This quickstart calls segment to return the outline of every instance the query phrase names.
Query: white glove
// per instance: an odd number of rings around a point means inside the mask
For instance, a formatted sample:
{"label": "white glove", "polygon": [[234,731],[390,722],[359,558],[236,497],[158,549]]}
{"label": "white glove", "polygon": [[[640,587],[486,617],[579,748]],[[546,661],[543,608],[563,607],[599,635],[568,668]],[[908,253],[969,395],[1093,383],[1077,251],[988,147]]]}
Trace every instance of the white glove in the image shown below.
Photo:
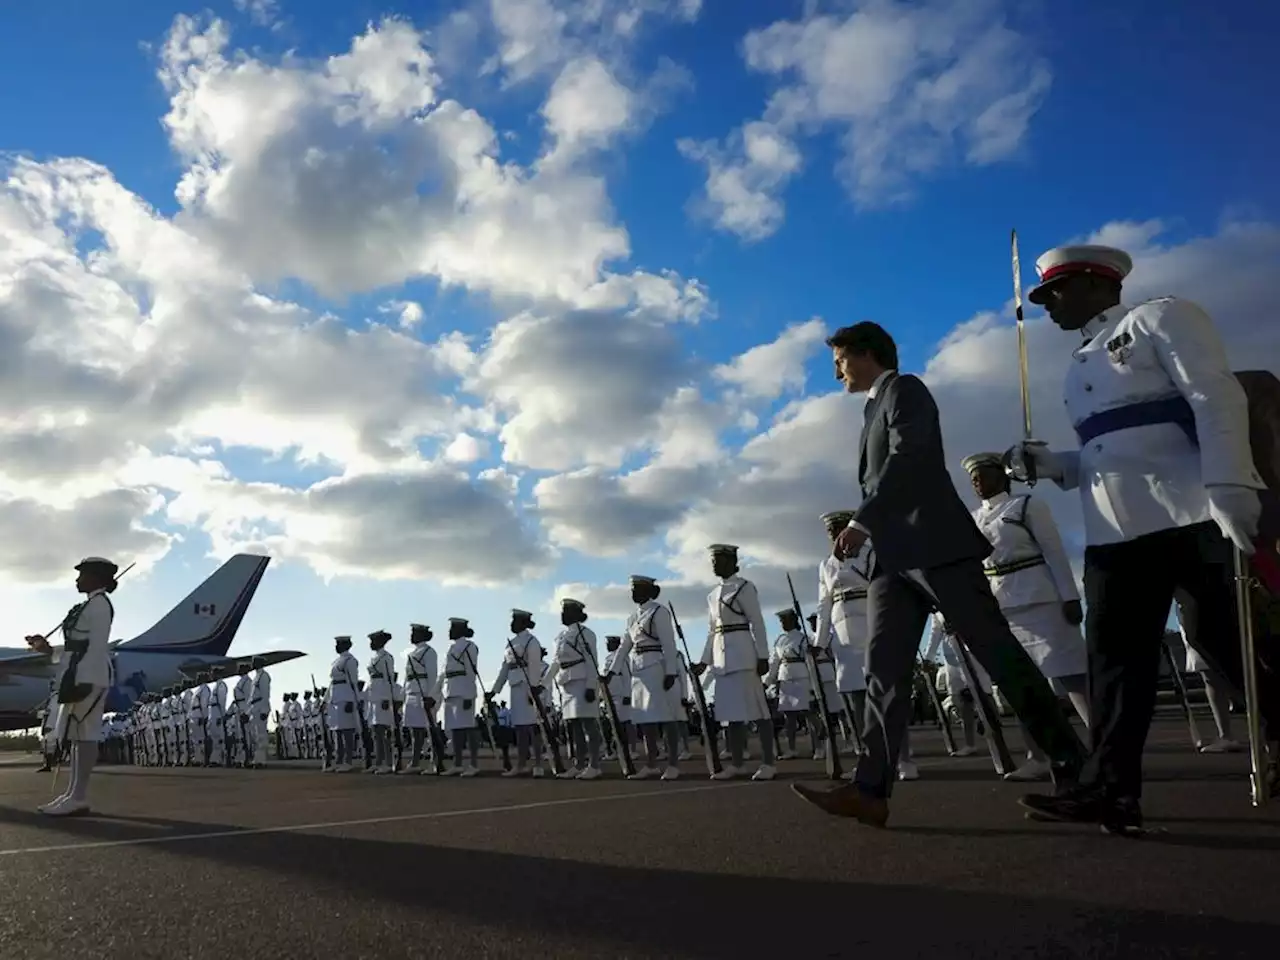
{"label": "white glove", "polygon": [[1041,441],[1024,441],[1009,449],[1006,455],[1012,470],[1016,473],[1024,476],[1028,474],[1027,466],[1030,465],[1037,479],[1047,479],[1061,483],[1065,477],[1065,468],[1059,455],[1048,449],[1047,445]]}
{"label": "white glove", "polygon": [[1257,535],[1261,511],[1261,504],[1258,492],[1251,488],[1238,485],[1209,485],[1207,489],[1211,517],[1226,537],[1248,557],[1256,551],[1253,542]]}

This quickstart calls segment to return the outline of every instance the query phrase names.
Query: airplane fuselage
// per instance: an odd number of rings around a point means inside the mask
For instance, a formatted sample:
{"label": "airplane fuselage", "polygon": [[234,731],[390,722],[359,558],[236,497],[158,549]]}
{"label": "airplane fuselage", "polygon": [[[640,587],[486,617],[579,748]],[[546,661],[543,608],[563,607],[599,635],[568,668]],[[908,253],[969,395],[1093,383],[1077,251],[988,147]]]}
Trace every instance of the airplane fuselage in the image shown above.
{"label": "airplane fuselage", "polygon": [[[182,684],[186,679],[182,671],[205,666],[211,667],[226,663],[233,658],[211,654],[136,652],[121,647],[113,655],[116,683],[109,693],[105,707],[108,712],[125,711],[145,692],[157,692],[170,685]],[[0,676],[0,730],[24,729],[40,725],[36,713],[47,701],[57,667],[52,664],[20,674]],[[18,651],[0,650],[0,656]]]}

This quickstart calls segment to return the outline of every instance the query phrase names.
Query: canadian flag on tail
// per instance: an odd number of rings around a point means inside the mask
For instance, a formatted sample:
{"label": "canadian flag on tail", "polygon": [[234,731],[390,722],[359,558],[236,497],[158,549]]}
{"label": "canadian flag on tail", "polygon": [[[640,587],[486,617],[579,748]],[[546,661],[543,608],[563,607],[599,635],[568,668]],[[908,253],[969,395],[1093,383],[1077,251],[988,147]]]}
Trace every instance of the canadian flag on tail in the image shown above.
{"label": "canadian flag on tail", "polygon": [[194,614],[202,616],[211,616],[215,615],[216,605],[212,604],[205,605],[198,603],[194,603]]}

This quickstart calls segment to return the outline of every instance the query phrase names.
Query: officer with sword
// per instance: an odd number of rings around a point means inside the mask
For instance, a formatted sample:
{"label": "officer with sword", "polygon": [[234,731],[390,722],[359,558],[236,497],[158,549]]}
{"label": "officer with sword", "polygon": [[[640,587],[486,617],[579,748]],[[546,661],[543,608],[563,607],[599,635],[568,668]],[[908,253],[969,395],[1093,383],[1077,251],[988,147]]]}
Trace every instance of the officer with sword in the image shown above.
{"label": "officer with sword", "polygon": [[[1246,394],[1229,366],[1223,341],[1208,313],[1190,301],[1166,296],[1131,306],[1122,302],[1122,287],[1133,266],[1128,253],[1105,245],[1055,247],[1035,263],[1041,282],[1027,298],[1045,307],[1056,327],[1079,335],[1063,389],[1066,411],[1077,435],[1077,444],[1055,450],[1030,437],[1029,423],[1024,423],[1024,440],[1004,455],[1012,477],[1028,481],[1047,477],[1066,490],[1080,490],[1086,537],[1084,576],[1092,741],[1090,757],[1075,789],[1023,798],[1033,818],[1096,824],[1106,833],[1129,836],[1143,833],[1141,759],[1152,715],[1165,625],[1176,589],[1186,590],[1207,622],[1235,623],[1236,631],[1209,631],[1197,639],[1206,660],[1246,695],[1255,734],[1263,717],[1280,730],[1276,676],[1261,687],[1253,670],[1252,620],[1239,588],[1243,559],[1254,554],[1264,483],[1253,461]],[[1255,735],[1251,752],[1255,804],[1268,799],[1263,745]]]}

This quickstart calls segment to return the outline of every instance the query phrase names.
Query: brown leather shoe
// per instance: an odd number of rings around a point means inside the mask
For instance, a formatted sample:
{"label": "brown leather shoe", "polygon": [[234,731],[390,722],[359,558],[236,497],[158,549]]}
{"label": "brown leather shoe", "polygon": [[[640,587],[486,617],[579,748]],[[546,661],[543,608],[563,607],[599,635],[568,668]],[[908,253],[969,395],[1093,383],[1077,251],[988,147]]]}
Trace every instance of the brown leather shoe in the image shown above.
{"label": "brown leather shoe", "polygon": [[887,800],[871,796],[852,784],[824,790],[815,789],[801,784],[792,784],[792,789],[797,795],[830,815],[855,819],[864,824],[883,829],[887,823],[889,812]]}

